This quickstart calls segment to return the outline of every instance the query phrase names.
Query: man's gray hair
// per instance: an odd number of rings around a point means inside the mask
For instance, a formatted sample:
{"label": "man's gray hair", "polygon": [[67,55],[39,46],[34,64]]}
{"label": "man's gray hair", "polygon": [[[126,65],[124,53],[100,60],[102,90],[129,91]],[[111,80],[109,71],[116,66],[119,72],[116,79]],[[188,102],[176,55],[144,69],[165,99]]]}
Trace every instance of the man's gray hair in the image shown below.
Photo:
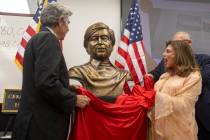
{"label": "man's gray hair", "polygon": [[181,31],[177,31],[179,32],[176,32],[173,36],[172,40],[188,40],[192,41],[191,35],[187,32]]}
{"label": "man's gray hair", "polygon": [[72,14],[72,12],[66,7],[58,3],[51,3],[53,4],[49,4],[45,6],[44,7],[42,11],[40,19],[42,26],[50,26],[48,27],[56,26],[61,18],[64,18],[65,20],[69,20],[68,19]]}

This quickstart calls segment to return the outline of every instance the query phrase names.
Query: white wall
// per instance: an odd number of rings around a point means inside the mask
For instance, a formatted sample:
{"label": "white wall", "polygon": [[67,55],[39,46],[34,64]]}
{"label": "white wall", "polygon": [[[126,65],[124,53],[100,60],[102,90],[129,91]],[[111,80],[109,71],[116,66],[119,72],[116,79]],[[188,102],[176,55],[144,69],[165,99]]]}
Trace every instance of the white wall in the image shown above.
{"label": "white wall", "polygon": [[148,11],[150,28],[151,49],[152,55],[154,58],[161,59],[162,57],[162,53],[165,47],[165,42],[170,39],[175,32],[180,31],[185,31],[190,33],[192,37],[193,43],[193,49],[195,53],[201,53],[210,54],[210,46],[209,48],[210,40],[210,2],[206,3],[192,2],[188,2],[187,0],[183,1],[155,0],[151,0],[153,1],[152,8]]}
{"label": "white wall", "polygon": [[[6,12],[11,13],[9,12],[14,12],[14,9],[16,13],[19,13],[30,14],[30,10],[29,9],[27,0],[0,0],[1,5],[0,6],[0,12]],[[16,6],[19,5],[21,6]]]}
{"label": "white wall", "polygon": [[203,53],[210,54],[210,46],[209,48],[210,40],[210,11],[208,12],[188,11],[161,9],[157,15],[157,12],[152,14],[154,14],[160,18],[154,22],[150,24],[154,27],[150,27],[154,30],[151,30],[151,42],[152,46],[151,48],[153,57],[158,58],[162,58],[162,53],[165,47],[165,41],[170,40],[173,34],[178,31],[185,31],[190,33],[192,37],[193,43],[193,49],[195,53]]}
{"label": "white wall", "polygon": [[[64,49],[63,48],[64,55],[66,59],[67,65],[68,68],[73,66],[82,64],[89,61],[89,57],[83,47],[83,36],[87,27],[92,24],[96,22],[103,22],[109,26],[115,31],[116,35],[116,45],[119,41],[120,35],[120,0],[57,0],[60,2],[69,7],[73,13],[74,13],[70,19],[71,21],[70,27],[70,31],[67,35],[63,43]],[[4,101],[3,100],[3,94],[5,88],[21,88],[22,77],[22,73],[16,66],[14,62],[14,57],[16,53],[17,47],[15,48],[16,45],[13,45],[13,47],[4,47],[3,49],[1,43],[0,46],[0,102]],[[7,21],[13,25],[10,26],[18,26],[19,24],[23,24],[21,20],[14,19],[13,21]],[[4,42],[4,38],[1,38],[0,42]],[[112,55],[112,59],[113,57],[115,55]],[[21,35],[18,36],[21,38]],[[4,21],[2,21],[2,19],[0,23]]]}
{"label": "white wall", "polygon": [[[68,6],[71,9],[73,13],[72,17],[70,19],[71,23],[70,24],[70,31],[67,35],[64,41],[64,55],[66,59],[67,65],[68,68],[73,66],[82,64],[88,61],[89,61],[89,57],[86,52],[83,46],[83,38],[85,31],[87,27],[96,22],[103,22],[109,26],[114,30],[116,38],[116,45],[118,44],[120,37],[120,0],[67,0],[61,0],[61,2]],[[116,51],[116,49],[111,56],[112,60],[115,55]],[[118,46],[115,46],[115,50],[116,48]]]}

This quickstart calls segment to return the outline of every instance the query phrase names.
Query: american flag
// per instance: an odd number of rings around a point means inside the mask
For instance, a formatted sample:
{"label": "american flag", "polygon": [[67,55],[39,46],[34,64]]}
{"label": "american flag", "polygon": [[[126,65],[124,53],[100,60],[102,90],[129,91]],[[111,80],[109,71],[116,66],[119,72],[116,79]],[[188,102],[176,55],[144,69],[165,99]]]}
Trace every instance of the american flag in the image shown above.
{"label": "american flag", "polygon": [[39,5],[37,10],[36,11],[35,16],[34,14],[32,22],[27,26],[26,31],[24,33],[20,43],[18,47],[18,48],[15,58],[15,62],[20,69],[24,68],[23,67],[23,61],[25,49],[28,42],[31,38],[34,35],[39,32],[41,26],[40,19],[41,12],[43,8],[44,5],[49,3],[56,2],[56,0],[43,0]]}
{"label": "american flag", "polygon": [[125,88],[131,87],[135,84],[142,84],[143,80],[143,75],[146,74],[146,63],[144,51],[144,46],[143,39],[141,22],[140,17],[139,5],[138,0],[132,0],[131,6],[129,12],[128,18],[125,27],[123,34],[122,33],[120,44],[117,51],[118,51],[118,55],[115,61],[115,65],[122,69],[128,70],[131,74],[134,80],[127,83],[126,82]]}

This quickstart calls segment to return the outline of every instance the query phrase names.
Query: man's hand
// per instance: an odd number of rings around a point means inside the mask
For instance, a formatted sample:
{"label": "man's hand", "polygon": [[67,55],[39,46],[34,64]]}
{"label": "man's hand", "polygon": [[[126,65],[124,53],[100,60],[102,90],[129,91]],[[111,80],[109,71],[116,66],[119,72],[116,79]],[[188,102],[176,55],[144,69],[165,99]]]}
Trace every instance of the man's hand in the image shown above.
{"label": "man's hand", "polygon": [[89,104],[90,100],[90,98],[85,95],[76,95],[77,99],[76,102],[76,106],[80,108],[84,108]]}

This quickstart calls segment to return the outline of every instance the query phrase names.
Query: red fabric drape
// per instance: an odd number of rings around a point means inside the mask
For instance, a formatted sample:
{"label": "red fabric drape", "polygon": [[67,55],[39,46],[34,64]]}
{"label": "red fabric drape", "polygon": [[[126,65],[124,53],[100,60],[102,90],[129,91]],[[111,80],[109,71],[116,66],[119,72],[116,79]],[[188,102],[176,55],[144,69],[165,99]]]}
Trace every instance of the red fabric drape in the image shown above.
{"label": "red fabric drape", "polygon": [[80,93],[88,96],[91,100],[90,104],[84,109],[77,109],[77,114],[75,123],[72,131],[69,140],[145,140],[147,133],[147,110],[153,105],[155,93],[153,89],[146,90],[142,87],[137,85],[133,88],[132,95],[122,95],[118,97],[115,103],[108,103],[101,100],[88,91],[81,87],[79,90]]}

